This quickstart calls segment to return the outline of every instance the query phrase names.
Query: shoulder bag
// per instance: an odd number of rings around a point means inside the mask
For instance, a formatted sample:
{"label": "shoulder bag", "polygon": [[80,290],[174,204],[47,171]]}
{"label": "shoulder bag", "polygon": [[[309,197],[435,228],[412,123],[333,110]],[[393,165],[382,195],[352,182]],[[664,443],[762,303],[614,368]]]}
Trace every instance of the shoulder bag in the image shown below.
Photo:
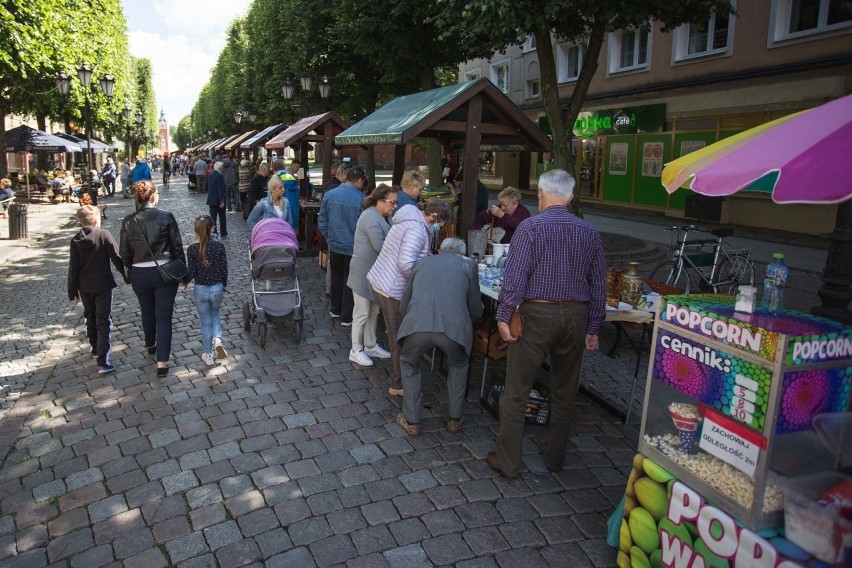
{"label": "shoulder bag", "polygon": [[163,281],[167,284],[172,284],[181,282],[187,276],[188,272],[187,266],[182,260],[175,258],[170,260],[164,264],[160,264],[156,259],[148,243],[144,233],[136,215],[134,215],[134,219],[142,237],[151,256],[157,267]]}
{"label": "shoulder bag", "polygon": [[520,310],[520,306],[517,306],[512,312],[509,323],[509,329],[512,336],[519,338],[522,336],[524,322],[522,314]]}

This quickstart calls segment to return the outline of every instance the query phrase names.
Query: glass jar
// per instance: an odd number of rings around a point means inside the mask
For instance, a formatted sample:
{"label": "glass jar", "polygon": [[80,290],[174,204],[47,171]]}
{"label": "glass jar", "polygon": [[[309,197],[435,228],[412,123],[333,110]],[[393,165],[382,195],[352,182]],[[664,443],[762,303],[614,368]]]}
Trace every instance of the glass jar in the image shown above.
{"label": "glass jar", "polygon": [[738,288],[734,308],[736,312],[749,313],[754,313],[757,300],[757,289],[755,286],[747,285],[740,285]]}

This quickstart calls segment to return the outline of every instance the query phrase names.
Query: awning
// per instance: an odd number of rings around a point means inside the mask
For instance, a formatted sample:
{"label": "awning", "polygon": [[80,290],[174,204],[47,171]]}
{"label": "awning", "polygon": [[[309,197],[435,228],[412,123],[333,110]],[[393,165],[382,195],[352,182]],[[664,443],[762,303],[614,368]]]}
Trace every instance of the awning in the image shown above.
{"label": "awning", "polygon": [[79,152],[83,149],[76,143],[71,141],[30,127],[25,125],[18,126],[5,132],[6,147],[4,151],[17,153],[41,151],[54,152]]}
{"label": "awning", "polygon": [[287,127],[284,123],[282,123],[270,126],[240,144],[240,150],[252,150],[257,146],[264,143],[272,137],[276,135]]}
{"label": "awning", "polygon": [[241,143],[254,135],[259,131],[255,130],[251,130],[240,135],[225,144],[225,151],[232,152],[230,151],[239,150]]}
{"label": "awning", "polygon": [[[87,151],[87,143],[85,138],[75,135],[64,133],[57,133],[53,136],[56,136],[78,144],[83,152]],[[110,146],[93,138],[91,141],[91,149],[93,153],[105,153],[114,151],[114,149]]]}
{"label": "awning", "polygon": [[464,144],[468,115],[468,103],[477,96],[481,94],[482,105],[480,133],[482,146],[504,147],[521,146],[530,150],[548,150],[552,145],[551,140],[499,90],[487,79],[480,79],[397,97],[337,136],[335,142],[338,146],[347,145],[405,144],[417,137],[434,137],[446,146],[460,146]]}
{"label": "awning", "polygon": [[215,145],[219,142],[225,139],[226,138],[221,138],[219,139],[211,140],[197,148],[198,151],[208,151],[214,148]]}
{"label": "awning", "polygon": [[[323,131],[326,123],[330,122],[332,126],[332,136],[336,136],[348,128],[348,123],[334,112],[326,112],[321,114],[300,119],[270,140],[264,146],[268,149],[280,149],[300,141],[313,142],[323,142]],[[317,134],[311,135],[312,131]]]}
{"label": "awning", "polygon": [[224,151],[226,145],[236,138],[242,135],[240,133],[230,135],[223,139],[217,142],[213,147],[214,151]]}

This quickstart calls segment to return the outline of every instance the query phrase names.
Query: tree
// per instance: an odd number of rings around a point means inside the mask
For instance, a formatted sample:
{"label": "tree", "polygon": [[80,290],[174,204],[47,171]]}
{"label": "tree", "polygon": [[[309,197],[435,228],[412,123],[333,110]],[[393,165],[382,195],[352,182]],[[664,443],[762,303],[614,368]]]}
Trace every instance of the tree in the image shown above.
{"label": "tree", "polygon": [[191,146],[192,139],[191,132],[191,120],[190,116],[186,116],[181,118],[177,125],[170,128],[170,137],[179,149],[183,149]]}
{"label": "tree", "polygon": [[[481,57],[490,57],[495,52],[504,51],[508,46],[521,43],[530,34],[535,36],[540,72],[543,104],[553,139],[553,153],[556,166],[574,172],[571,148],[574,123],[583,105],[591,81],[597,71],[599,57],[607,32],[621,29],[638,28],[652,21],[663,22],[665,32],[688,21],[694,23],[707,20],[712,14],[733,11],[729,0],[562,0],[526,0],[515,2],[505,2],[501,0],[437,0],[441,11],[435,20],[442,37],[478,37],[490,44],[490,50]],[[584,46],[583,64],[573,90],[564,106],[559,97],[553,39],[569,41]],[[574,198],[572,206],[579,213],[579,199]]]}

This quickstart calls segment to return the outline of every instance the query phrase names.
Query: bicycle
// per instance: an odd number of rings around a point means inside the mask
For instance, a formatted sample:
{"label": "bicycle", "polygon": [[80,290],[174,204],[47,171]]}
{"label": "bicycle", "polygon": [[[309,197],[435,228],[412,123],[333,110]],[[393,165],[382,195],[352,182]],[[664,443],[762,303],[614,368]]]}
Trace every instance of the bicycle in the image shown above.
{"label": "bicycle", "polygon": [[[732,229],[701,229],[693,225],[668,227],[664,230],[675,232],[673,258],[658,265],[650,273],[650,280],[663,282],[681,289],[684,294],[689,294],[691,286],[690,273],[698,277],[700,290],[733,295],[740,284],[752,285],[754,281],[754,266],[750,258],[750,251],[746,249],[734,250],[725,245],[724,238],[734,235]],[[688,240],[689,232],[702,232],[711,234],[716,238]]]}

